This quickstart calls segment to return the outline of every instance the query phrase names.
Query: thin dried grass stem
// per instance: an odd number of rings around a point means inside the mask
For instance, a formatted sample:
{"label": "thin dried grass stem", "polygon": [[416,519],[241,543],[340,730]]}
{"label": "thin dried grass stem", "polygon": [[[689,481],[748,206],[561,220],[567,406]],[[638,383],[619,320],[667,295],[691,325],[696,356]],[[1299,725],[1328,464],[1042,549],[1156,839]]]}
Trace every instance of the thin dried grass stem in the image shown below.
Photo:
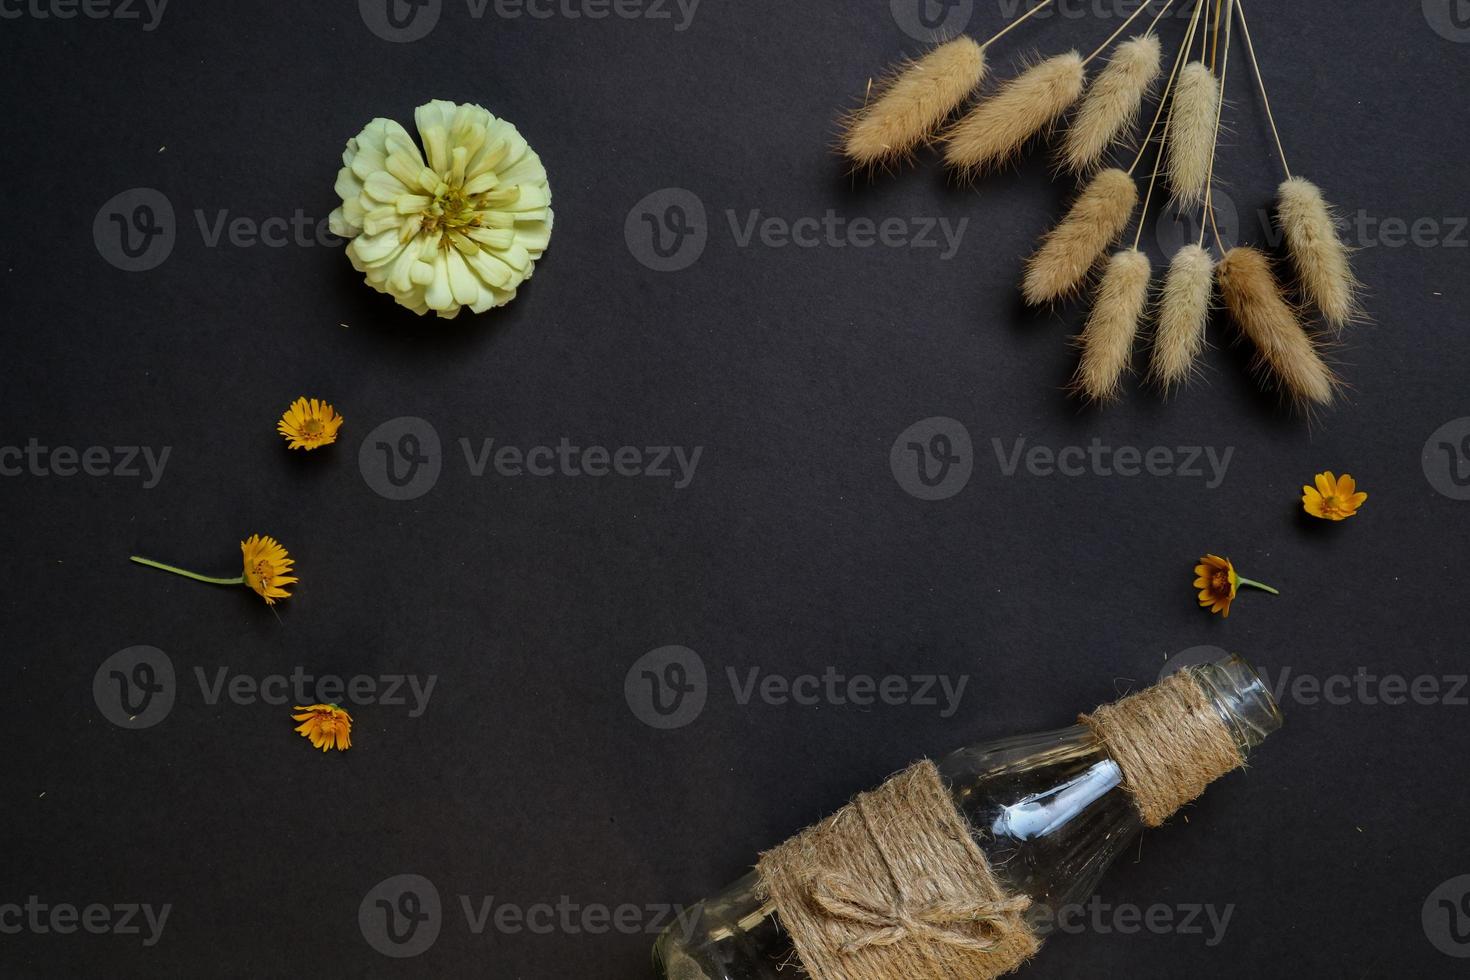
{"label": "thin dried grass stem", "polygon": [[[1096,59],[1114,40],[1128,28],[1130,24],[1146,10],[1153,0],[1145,0],[1136,11],[1127,17],[1122,24],[1109,35],[1107,39],[1086,57],[1083,61],[1084,66]],[[1168,0],[1150,22],[1149,29],[1143,33],[1149,33],[1166,11],[1171,7],[1175,0]]]}
{"label": "thin dried grass stem", "polygon": [[1196,0],[1196,5],[1185,37],[1176,56],[1169,76],[1162,91],[1155,114],[1148,128],[1147,133],[1128,169],[1130,174],[1136,170],[1147,148],[1152,141],[1160,121],[1164,116],[1166,108],[1172,113],[1172,105],[1170,97],[1174,90],[1180,70],[1187,60],[1187,54],[1195,34],[1205,0]]}
{"label": "thin dried grass stem", "polygon": [[1252,66],[1275,143],[1286,177],[1290,178],[1292,174],[1287,161],[1282,142],[1273,114],[1260,67],[1256,57],[1241,0],[1235,0],[1235,9]]}
{"label": "thin dried grass stem", "polygon": [[1043,0],[1034,7],[1014,20],[984,43],[982,47],[987,48],[1002,38],[1012,30],[1018,27],[1033,16],[1049,6],[1054,0]]}
{"label": "thin dried grass stem", "polygon": [[[1234,0],[1226,0],[1227,4],[1225,16],[1224,49],[1220,62],[1219,89],[1213,131],[1210,142],[1209,165],[1205,183],[1204,197],[1209,217],[1209,223],[1214,232],[1217,247],[1223,254],[1224,248],[1215,220],[1212,195],[1213,189],[1213,180],[1221,122],[1223,114],[1225,86],[1228,70],[1231,27],[1231,12]],[[1204,222],[1201,222],[1201,230],[1199,243],[1203,245],[1204,235]],[[1219,12],[1217,0],[1217,14],[1216,33],[1219,29]]]}
{"label": "thin dried grass stem", "polygon": [[[1164,121],[1164,129],[1160,139],[1160,150],[1150,177],[1142,209],[1140,210],[1132,248],[1138,248],[1151,199],[1159,176],[1164,151],[1173,119],[1173,106],[1170,102],[1169,114]],[[1177,73],[1185,57],[1185,52],[1191,44],[1204,7],[1205,0],[1199,0],[1174,65],[1174,72]],[[1161,98],[1160,107],[1161,113],[1173,87],[1174,77],[1171,73],[1171,79]],[[1152,127],[1134,162],[1134,168],[1142,157],[1143,150],[1153,138]],[[1158,123],[1157,113],[1153,125]]]}

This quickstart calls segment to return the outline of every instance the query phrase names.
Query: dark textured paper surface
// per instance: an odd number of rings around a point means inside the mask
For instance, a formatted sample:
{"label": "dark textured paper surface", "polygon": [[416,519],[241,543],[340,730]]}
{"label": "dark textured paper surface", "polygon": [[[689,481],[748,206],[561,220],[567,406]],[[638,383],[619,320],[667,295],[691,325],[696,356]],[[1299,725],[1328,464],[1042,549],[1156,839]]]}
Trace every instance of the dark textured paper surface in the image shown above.
{"label": "dark textured paper surface", "polygon": [[[954,187],[929,156],[898,178],[852,182],[830,152],[837,109],[859,102],[871,73],[924,45],[904,31],[904,4],[706,0],[695,8],[645,3],[443,4],[427,37],[387,42],[383,5],[169,2],[159,19],[149,7],[4,0],[4,359],[0,447],[107,447],[170,448],[161,477],[57,475],[68,455],[0,456],[5,711],[0,906],[0,973],[7,977],[327,976],[651,977],[648,951],[664,907],[715,892],[768,848],[925,753],[1052,726],[1154,679],[1169,656],[1203,645],[1241,652],[1286,686],[1284,731],[1111,872],[1077,933],[1052,938],[1024,976],[1363,977],[1462,975],[1468,929],[1467,726],[1464,572],[1470,502],[1451,478],[1469,425],[1465,177],[1470,35],[1462,3],[1253,3],[1248,10],[1291,163],[1345,210],[1375,323],[1349,329],[1337,358],[1352,389],[1344,405],[1305,425],[1259,391],[1226,322],[1214,322],[1202,380],[1166,403],[1133,382],[1117,407],[1083,411],[1063,394],[1081,309],[1026,313],[1016,291],[1021,261],[1069,195],[1040,155],[971,189]],[[548,167],[558,222],[546,259],[509,309],[449,323],[417,319],[363,285],[337,246],[317,243],[344,141],[376,114],[404,121],[428,98],[477,101],[516,123]],[[290,707],[210,692],[223,671],[259,681],[302,673],[437,678],[426,706],[355,704],[354,749],[324,757],[292,732]],[[1219,170],[1243,241],[1270,245],[1258,218],[1282,176],[1237,47]],[[639,447],[702,447],[691,480],[651,476],[474,475],[467,460],[490,447]],[[819,689],[811,707],[741,691],[755,675],[938,676],[967,683],[958,704],[842,704]],[[298,557],[301,582],[276,619],[256,598],[129,565],[132,552],[228,575],[246,534],[274,534]],[[370,431],[403,416],[425,419],[442,442],[437,484],[401,502],[375,493],[358,453]],[[136,732],[110,721],[92,682],[109,656],[142,644],[165,652],[177,676],[168,716]],[[899,434],[934,416],[957,420],[971,439],[969,483],[947,499],[921,500],[889,468]],[[432,881],[442,904],[438,936],[413,958],[385,957],[368,939],[381,890],[406,873]],[[105,205],[135,187],[162,194],[175,214],[173,251],[151,271],[122,271]],[[668,645],[689,648],[706,668],[705,705],[682,728],[653,728],[639,658]],[[687,269],[659,273],[638,202],[673,187],[691,191],[705,211],[706,248]],[[1026,50],[1090,49],[1119,24],[1118,7],[1073,4],[1018,31],[991,55],[996,77]],[[32,896],[45,905],[171,905],[161,935],[61,933],[23,910]],[[273,422],[302,393],[332,400],[348,419],[339,445],[310,455],[287,453]],[[1227,621],[1194,607],[1191,565],[1208,550],[1284,593],[1243,595]],[[1330,527],[1300,513],[1300,485],[1321,469],[1348,470],[1372,496],[1360,516]],[[1116,448],[1230,451],[1224,476],[1112,476]],[[957,249],[850,244],[859,219],[966,222]],[[1019,438],[1030,447],[1107,446],[1075,476],[1004,470]],[[1437,679],[1437,703],[1419,704],[1391,682],[1333,683],[1358,674]],[[1014,4],[958,4],[978,38],[1002,26]],[[799,225],[805,248],[750,228],[751,216]],[[1171,236],[1150,215],[1143,242],[1161,268]],[[1176,928],[1152,930],[1142,914],[1158,902]]]}

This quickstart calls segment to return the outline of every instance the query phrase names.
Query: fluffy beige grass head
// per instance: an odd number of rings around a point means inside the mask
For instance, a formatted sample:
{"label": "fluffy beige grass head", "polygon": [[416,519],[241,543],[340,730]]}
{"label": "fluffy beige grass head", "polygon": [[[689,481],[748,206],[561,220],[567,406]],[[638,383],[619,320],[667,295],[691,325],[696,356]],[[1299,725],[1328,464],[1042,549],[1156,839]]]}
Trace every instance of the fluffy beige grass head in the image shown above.
{"label": "fluffy beige grass head", "polygon": [[992,96],[976,105],[945,134],[945,159],[950,166],[969,175],[975,175],[998,167],[1012,158],[1035,136],[1055,124],[1081,95],[1085,79],[1085,71],[1081,56],[1073,51],[1040,62],[1007,83]]}
{"label": "fluffy beige grass head", "polygon": [[1149,259],[1139,250],[1130,249],[1116,252],[1109,261],[1101,279],[1094,304],[1080,337],[1081,359],[1073,384],[1079,394],[1092,401],[1110,401],[1117,397],[1124,372],[1128,366],[1141,317],[1147,302],[1151,270]]}
{"label": "fluffy beige grass head", "polygon": [[1329,208],[1316,185],[1302,177],[1292,177],[1281,183],[1278,192],[1278,215],[1286,244],[1297,273],[1303,296],[1320,310],[1325,321],[1335,329],[1340,329],[1359,315],[1356,297],[1358,283],[1351,270],[1347,250],[1338,233]]}
{"label": "fluffy beige grass head", "polygon": [[939,45],[921,59],[896,66],[875,97],[847,118],[842,138],[843,153],[859,167],[871,170],[890,166],[911,155],[915,148],[936,132],[981,82],[985,73],[985,53],[979,44],[965,35]]}
{"label": "fluffy beige grass head", "polygon": [[1089,87],[1067,132],[1062,151],[1062,164],[1073,173],[1084,173],[1097,166],[1110,146],[1130,129],[1136,120],[1142,101],[1161,70],[1161,45],[1158,37],[1151,32],[1133,38],[1118,46],[1107,65]]}
{"label": "fluffy beige grass head", "polygon": [[1179,250],[1171,261],[1159,302],[1156,331],[1150,361],[1150,377],[1166,391],[1188,379],[1205,344],[1205,334],[1214,282],[1214,262],[1209,253],[1199,245],[1190,243]]}
{"label": "fluffy beige grass head", "polygon": [[1138,193],[1134,179],[1121,169],[1111,168],[1099,172],[1082,191],[1063,220],[1045,236],[1038,250],[1028,259],[1023,281],[1023,293],[1027,304],[1039,305],[1055,301],[1076,289],[1109,246],[1126,228],[1136,206]]}
{"label": "fluffy beige grass head", "polygon": [[1170,184],[1178,201],[1186,206],[1196,206],[1203,202],[1214,143],[1220,93],[1219,83],[1213,73],[1201,62],[1191,62],[1181,71],[1170,110],[1167,168]]}
{"label": "fluffy beige grass head", "polygon": [[1298,403],[1325,406],[1330,404],[1340,383],[1324,362],[1315,344],[1305,331],[1296,313],[1286,301],[1264,254],[1250,246],[1237,246],[1226,252],[1218,267],[1218,278],[1223,298],[1232,318],[1257,349],[1260,364]]}

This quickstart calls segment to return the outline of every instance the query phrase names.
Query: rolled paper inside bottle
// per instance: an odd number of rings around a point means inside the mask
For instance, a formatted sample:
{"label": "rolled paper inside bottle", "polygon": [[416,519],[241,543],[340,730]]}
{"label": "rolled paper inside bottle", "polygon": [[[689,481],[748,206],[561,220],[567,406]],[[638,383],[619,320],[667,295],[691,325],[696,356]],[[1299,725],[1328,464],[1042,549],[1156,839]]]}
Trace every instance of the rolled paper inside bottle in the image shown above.
{"label": "rolled paper inside bottle", "polygon": [[1184,805],[1201,795],[1210,782],[1243,765],[1245,760],[1229,728],[1193,674],[1186,670],[1171,676],[1155,686],[1079,717],[1079,721],[1094,732],[1123,773],[1125,789],[1129,792],[1145,826],[1157,827]]}
{"label": "rolled paper inside bottle", "polygon": [[1015,970],[1034,954],[1040,942],[1022,917],[1032,900],[1004,892],[932,762],[923,761],[855,800],[838,813],[761,856],[757,868],[765,898],[773,902],[807,973],[816,980],[893,980],[924,977],[936,980],[990,980]]}

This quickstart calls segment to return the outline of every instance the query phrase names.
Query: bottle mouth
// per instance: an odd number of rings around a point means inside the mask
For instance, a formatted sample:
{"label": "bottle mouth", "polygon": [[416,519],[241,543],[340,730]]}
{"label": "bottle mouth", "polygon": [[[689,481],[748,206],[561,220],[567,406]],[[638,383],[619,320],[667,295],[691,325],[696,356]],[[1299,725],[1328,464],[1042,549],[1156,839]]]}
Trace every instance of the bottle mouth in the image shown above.
{"label": "bottle mouth", "polygon": [[1261,744],[1267,736],[1279,729],[1283,723],[1283,715],[1271,692],[1255,669],[1239,655],[1232,655],[1213,663],[1187,668],[1205,688],[1240,750],[1244,753]]}

